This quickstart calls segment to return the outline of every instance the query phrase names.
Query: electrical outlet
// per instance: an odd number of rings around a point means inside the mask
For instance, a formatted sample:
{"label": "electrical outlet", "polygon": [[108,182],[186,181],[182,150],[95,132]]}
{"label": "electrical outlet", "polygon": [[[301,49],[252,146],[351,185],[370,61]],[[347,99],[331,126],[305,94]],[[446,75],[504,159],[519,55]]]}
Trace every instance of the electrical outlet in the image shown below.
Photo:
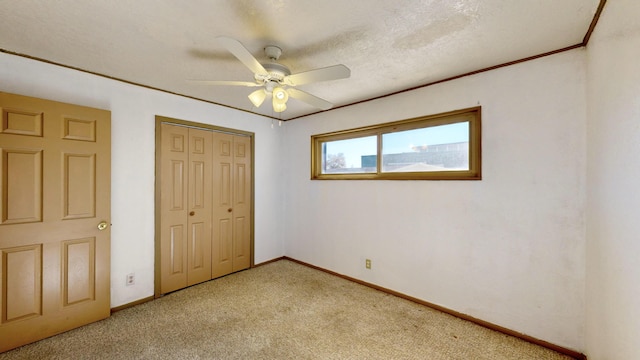
{"label": "electrical outlet", "polygon": [[130,286],[135,284],[135,274],[133,273],[129,273],[131,274],[127,274],[126,279],[126,286]]}
{"label": "electrical outlet", "polygon": [[366,269],[371,269],[371,261],[370,259],[366,259],[365,261],[365,265]]}

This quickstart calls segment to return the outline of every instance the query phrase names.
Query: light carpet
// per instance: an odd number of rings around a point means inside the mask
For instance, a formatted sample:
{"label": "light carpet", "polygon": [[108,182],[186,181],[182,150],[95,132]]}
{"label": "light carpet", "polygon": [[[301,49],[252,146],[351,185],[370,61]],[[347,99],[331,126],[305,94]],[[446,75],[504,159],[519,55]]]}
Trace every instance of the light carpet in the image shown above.
{"label": "light carpet", "polygon": [[499,360],[504,359],[566,360],[572,358],[525,341],[493,331],[472,323],[432,309],[287,260],[281,260],[269,264],[214,280],[172,293],[159,299],[117,312],[107,319],[1,354],[0,360],[21,359],[428,359],[432,360],[469,359]]}

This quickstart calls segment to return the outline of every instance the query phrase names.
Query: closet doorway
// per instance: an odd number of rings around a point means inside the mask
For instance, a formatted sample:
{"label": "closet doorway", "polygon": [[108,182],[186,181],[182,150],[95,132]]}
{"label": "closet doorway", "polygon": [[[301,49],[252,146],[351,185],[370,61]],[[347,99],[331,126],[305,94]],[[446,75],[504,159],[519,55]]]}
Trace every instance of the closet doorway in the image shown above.
{"label": "closet doorway", "polygon": [[156,269],[155,297],[164,294],[248,268],[253,264],[253,133],[156,116]]}

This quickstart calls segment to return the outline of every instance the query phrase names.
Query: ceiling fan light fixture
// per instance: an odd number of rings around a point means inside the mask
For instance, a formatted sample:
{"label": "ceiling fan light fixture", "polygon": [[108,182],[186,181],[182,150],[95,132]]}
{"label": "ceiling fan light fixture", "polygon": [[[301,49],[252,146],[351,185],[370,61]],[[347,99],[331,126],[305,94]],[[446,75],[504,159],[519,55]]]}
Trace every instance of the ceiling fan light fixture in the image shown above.
{"label": "ceiling fan light fixture", "polygon": [[274,99],[273,104],[273,108],[274,112],[279,113],[285,111],[287,107],[285,103],[277,103]]}
{"label": "ceiling fan light fixture", "polygon": [[272,101],[274,112],[278,112],[277,113],[285,111],[287,107],[286,102],[288,101],[289,95],[287,91],[283,88],[278,86],[279,87],[274,88],[272,92]]}
{"label": "ceiling fan light fixture", "polygon": [[260,107],[261,105],[264,101],[266,97],[266,92],[264,89],[260,89],[253,92],[249,95],[248,96],[249,99],[256,108]]}
{"label": "ceiling fan light fixture", "polygon": [[284,88],[280,87],[276,87],[273,91],[273,99],[274,105],[276,102],[280,104],[285,104],[288,100],[289,96],[287,92]]}

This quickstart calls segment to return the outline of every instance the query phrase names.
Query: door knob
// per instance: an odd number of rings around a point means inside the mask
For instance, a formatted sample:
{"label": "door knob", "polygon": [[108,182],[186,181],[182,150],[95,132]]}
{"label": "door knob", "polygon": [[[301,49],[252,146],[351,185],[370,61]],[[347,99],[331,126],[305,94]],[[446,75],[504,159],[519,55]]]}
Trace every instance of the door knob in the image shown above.
{"label": "door knob", "polygon": [[103,231],[101,230],[105,230],[108,226],[108,223],[105,221],[101,221],[97,226],[98,230]]}
{"label": "door knob", "polygon": [[194,216],[195,215],[195,211],[191,211],[189,214],[190,216]]}
{"label": "door knob", "polygon": [[232,208],[230,208],[229,207],[228,212],[232,212]]}

